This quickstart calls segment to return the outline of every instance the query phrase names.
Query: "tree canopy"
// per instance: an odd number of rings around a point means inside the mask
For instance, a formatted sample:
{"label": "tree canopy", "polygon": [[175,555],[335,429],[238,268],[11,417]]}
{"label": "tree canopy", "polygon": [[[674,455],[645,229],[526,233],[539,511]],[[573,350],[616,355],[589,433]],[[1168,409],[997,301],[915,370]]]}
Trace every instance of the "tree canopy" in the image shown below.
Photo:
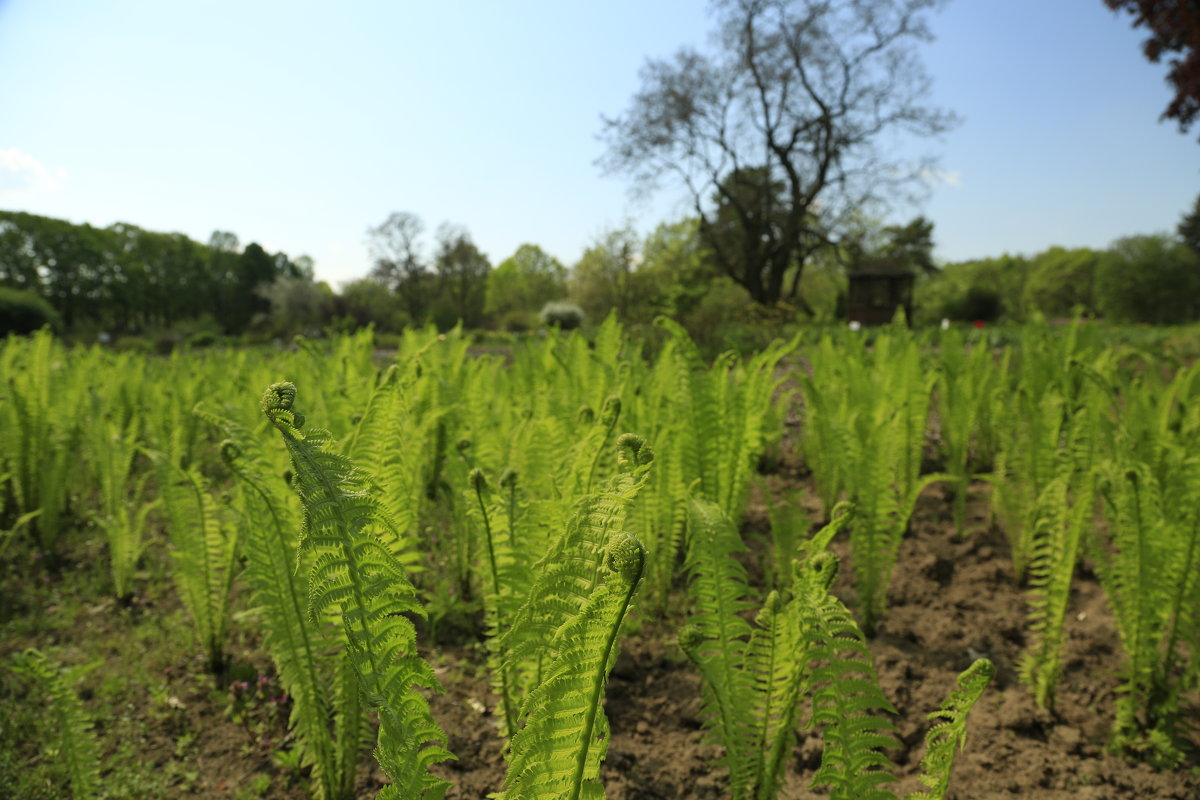
{"label": "tree canopy", "polygon": [[548,302],[566,297],[566,269],[562,263],[535,244],[525,243],[494,269],[488,277],[484,313],[504,327],[532,327],[537,319],[538,311]]}
{"label": "tree canopy", "polygon": [[668,180],[678,183],[689,193],[701,233],[718,267],[760,303],[803,302],[800,289],[804,265],[822,249],[835,247],[862,209],[916,187],[930,162],[892,159],[885,150],[900,134],[931,136],[951,127],[954,116],[925,103],[929,82],[914,47],[930,37],[924,15],[938,0],[717,0],[715,46],[709,54],[685,46],[672,58],[649,60],[642,71],[642,86],[623,115],[605,120],[603,135],[608,149],[601,162],[608,172],[630,175],[638,189],[649,192]]}
{"label": "tree canopy", "polygon": [[1187,131],[1200,113],[1200,4],[1193,0],[1104,0],[1108,7],[1117,12],[1126,12],[1133,17],[1133,26],[1147,28],[1151,36],[1143,44],[1144,55],[1153,63],[1159,63],[1165,56],[1170,66],[1167,78],[1175,93],[1161,117],[1176,120],[1182,131]]}
{"label": "tree canopy", "polygon": [[284,253],[270,254],[254,242],[241,249],[235,234],[216,231],[206,246],[182,234],[152,232],[124,222],[103,228],[20,212],[0,211],[0,286],[33,292],[47,301],[69,330],[81,327],[118,333],[135,333],[209,315],[227,333],[241,333],[270,306],[256,290],[282,277],[311,279],[311,260],[302,257],[294,261]]}

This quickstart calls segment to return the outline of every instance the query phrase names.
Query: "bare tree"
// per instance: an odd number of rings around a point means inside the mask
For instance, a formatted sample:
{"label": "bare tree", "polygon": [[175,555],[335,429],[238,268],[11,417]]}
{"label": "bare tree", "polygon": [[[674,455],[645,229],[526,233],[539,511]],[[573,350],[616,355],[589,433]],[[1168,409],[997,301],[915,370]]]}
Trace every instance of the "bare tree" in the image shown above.
{"label": "bare tree", "polygon": [[678,180],[689,192],[705,243],[711,248],[717,265],[761,304],[804,303],[798,292],[804,265],[815,253],[836,243],[860,219],[862,208],[919,187],[931,168],[931,159],[907,160],[889,155],[904,135],[931,136],[945,131],[955,122],[952,114],[924,104],[930,83],[915,53],[915,45],[931,38],[924,17],[941,0],[718,0],[714,4],[718,23],[714,52],[706,54],[684,47],[670,60],[649,60],[642,72],[643,86],[624,115],[603,121],[608,150],[600,162],[607,172],[629,174],[639,189],[652,192],[666,179]]}
{"label": "bare tree", "polygon": [[368,244],[374,261],[371,276],[400,296],[410,319],[418,325],[426,319],[431,295],[431,274],[421,256],[420,238],[425,226],[418,216],[409,212],[393,212],[382,224],[368,229]]}

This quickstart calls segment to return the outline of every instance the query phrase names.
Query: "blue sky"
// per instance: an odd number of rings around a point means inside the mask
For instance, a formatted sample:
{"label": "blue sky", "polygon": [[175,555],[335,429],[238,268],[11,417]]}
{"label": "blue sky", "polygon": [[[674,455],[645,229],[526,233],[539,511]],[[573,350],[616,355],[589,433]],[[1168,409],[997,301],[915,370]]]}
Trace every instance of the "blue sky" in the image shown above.
{"label": "blue sky", "polygon": [[[600,114],[620,114],[639,85],[638,70],[647,57],[668,56],[683,44],[704,45],[711,25],[704,0],[364,2],[214,2],[199,4],[129,0],[0,0],[0,206],[105,226],[119,220],[206,240],[215,228],[316,262],[318,277],[337,284],[368,272],[365,230],[397,210],[417,213],[432,232],[442,220],[464,225],[495,264],[526,242],[535,242],[570,265],[604,229],[630,221],[642,232],[687,212],[681,197],[666,192],[645,203],[631,200],[626,180],[600,174]],[[1143,35],[1096,0],[952,0],[931,22],[938,40],[921,51],[934,83],[932,101],[959,114],[963,124],[921,149],[940,153],[942,181],[922,206],[896,209],[897,222],[923,212],[935,222],[936,255],[945,261],[1040,250],[1051,245],[1103,247],[1118,236],[1171,230],[1200,192],[1200,130],[1185,134],[1158,119],[1170,96],[1163,66],[1147,64],[1139,49]]]}

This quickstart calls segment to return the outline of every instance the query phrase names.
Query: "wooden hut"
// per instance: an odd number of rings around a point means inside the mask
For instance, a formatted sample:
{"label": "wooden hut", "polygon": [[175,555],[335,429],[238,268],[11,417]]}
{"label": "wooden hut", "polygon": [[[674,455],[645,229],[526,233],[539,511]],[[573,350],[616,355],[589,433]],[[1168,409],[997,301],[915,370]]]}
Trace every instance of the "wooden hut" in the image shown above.
{"label": "wooden hut", "polygon": [[882,325],[892,322],[898,308],[904,309],[906,319],[911,322],[913,287],[916,275],[908,266],[874,263],[867,267],[848,272],[849,283],[847,301],[848,320],[865,326]]}

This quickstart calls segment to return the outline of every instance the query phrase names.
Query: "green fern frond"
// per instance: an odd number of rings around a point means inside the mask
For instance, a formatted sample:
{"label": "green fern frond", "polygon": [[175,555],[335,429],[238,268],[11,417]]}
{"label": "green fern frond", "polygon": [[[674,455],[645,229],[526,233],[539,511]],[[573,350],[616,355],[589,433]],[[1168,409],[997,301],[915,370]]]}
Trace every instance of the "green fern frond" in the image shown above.
{"label": "green fern frond", "polygon": [[[327,659],[321,651],[320,634],[307,615],[307,575],[297,569],[296,535],[299,525],[291,508],[265,477],[269,469],[255,439],[247,429],[200,406],[195,412],[231,437],[219,447],[223,459],[243,488],[238,500],[246,522],[243,549],[246,558],[245,575],[253,591],[253,601],[263,612],[264,642],[275,663],[281,682],[294,701],[289,725],[295,730],[304,765],[311,767],[314,796],[320,800],[340,800],[353,796],[363,720],[355,677],[350,673],[354,694],[349,703],[337,692],[331,692],[322,670]],[[332,731],[329,722],[331,717],[336,721]]]}
{"label": "green fern frond", "polygon": [[[1169,447],[1167,457],[1172,466],[1168,487],[1155,478],[1150,467],[1140,462],[1124,465],[1114,461],[1105,466],[1101,491],[1110,510],[1109,539],[1096,549],[1098,571],[1114,614],[1126,659],[1116,709],[1112,743],[1119,748],[1142,753],[1163,766],[1176,766],[1183,757],[1179,727],[1184,716],[1183,694],[1196,684],[1200,669],[1194,645],[1187,660],[1182,644],[1200,634],[1194,609],[1200,596],[1195,568],[1200,561],[1200,519],[1194,502],[1200,489],[1200,462],[1180,448]],[[1177,503],[1172,500],[1178,491],[1191,502]],[[1183,483],[1187,488],[1179,491],[1174,484]]]}
{"label": "green fern frond", "polygon": [[229,594],[234,575],[238,543],[238,530],[232,526],[204,476],[194,467],[182,468],[161,453],[155,453],[160,492],[168,514],[173,576],[182,601],[192,620],[201,644],[205,649],[211,671],[219,675],[225,667],[225,642],[229,619]]}
{"label": "green fern frond", "polygon": [[72,796],[84,800],[97,796],[101,786],[100,775],[100,759],[98,745],[92,730],[92,723],[75,693],[68,684],[59,668],[37,649],[29,649],[15,659],[14,667],[17,671],[33,678],[49,699],[53,730],[57,733],[57,751],[53,756],[64,763],[69,777]]}
{"label": "green fern frond", "polygon": [[[468,494],[473,495],[476,506],[472,511],[482,523],[484,544],[483,597],[489,650],[488,663],[492,678],[493,690],[500,696],[504,712],[502,735],[509,735],[516,730],[517,714],[514,688],[509,685],[514,681],[500,645],[502,632],[506,631],[517,610],[517,604],[526,591],[533,572],[516,558],[512,545],[511,514],[493,514],[489,507],[490,488],[482,470],[476,468],[470,471]],[[493,516],[500,524],[493,526]],[[511,477],[510,484],[516,484]]]}
{"label": "green fern frond", "polygon": [[517,677],[519,696],[524,696],[540,683],[558,630],[586,603],[603,578],[602,555],[612,535],[623,528],[631,506],[646,481],[653,453],[640,436],[625,434],[617,439],[618,467],[621,471],[606,482],[599,492],[585,496],[576,502],[573,514],[563,530],[533,569],[536,580],[499,644]]}
{"label": "green fern frond", "polygon": [[738,745],[754,725],[748,702],[752,687],[750,677],[743,668],[747,657],[747,643],[752,628],[740,614],[750,609],[745,571],[733,556],[744,548],[741,538],[732,522],[715,502],[693,498],[688,505],[688,549],[687,568],[692,577],[689,592],[693,599],[695,612],[688,624],[695,630],[680,637],[680,645],[704,677],[704,701],[702,713],[714,728],[715,739],[727,747],[723,764],[730,769],[730,791],[732,796],[741,798],[751,785],[754,777],[747,772],[749,764]]}
{"label": "green fern frond", "polygon": [[425,614],[403,569],[378,533],[392,527],[380,503],[369,491],[369,482],[348,460],[332,451],[327,433],[319,429],[302,430],[305,418],[295,410],[296,389],[291,383],[273,384],[263,396],[262,410],[279,431],[294,463],[294,484],[306,512],[300,546],[314,556],[309,578],[309,614],[314,620],[329,616],[341,621],[343,641],[360,682],[363,695],[380,716],[380,728],[375,757],[402,797],[440,796],[447,783],[429,773],[429,766],[452,756],[444,749],[445,735],[433,719],[425,698],[415,687],[434,689],[439,686],[428,664],[416,652],[416,632],[408,616]]}
{"label": "green fern frond", "polygon": [[845,606],[833,596],[820,594],[820,587],[828,588],[836,571],[836,557],[829,553],[821,553],[806,565],[806,604],[800,606],[807,646],[803,655],[805,671],[809,673],[812,687],[812,713],[810,722],[822,730],[824,745],[821,764],[812,781],[813,786],[830,786],[830,798],[838,800],[893,800],[894,794],[878,788],[881,784],[895,781],[890,762],[880,749],[898,747],[891,721],[877,715],[878,711],[897,713],[880,689],[872,658],[860,629]]}
{"label": "green fern frond", "polygon": [[554,654],[539,685],[532,690],[522,710],[524,726],[514,735],[511,744],[505,791],[497,796],[502,800],[577,800],[604,797],[598,774],[608,743],[608,726],[602,706],[605,683],[617,656],[617,638],[644,572],[646,552],[635,538],[625,534],[615,534],[608,544],[602,560],[605,577],[580,609],[557,632],[550,646]]}
{"label": "green fern frond", "polygon": [[919,779],[928,790],[907,795],[905,800],[943,800],[947,790],[956,753],[965,747],[967,715],[990,683],[995,671],[993,663],[987,659],[977,659],[957,679],[957,687],[938,710],[930,713],[927,719],[938,722],[927,733],[925,739],[926,753],[921,763],[923,772]]}

